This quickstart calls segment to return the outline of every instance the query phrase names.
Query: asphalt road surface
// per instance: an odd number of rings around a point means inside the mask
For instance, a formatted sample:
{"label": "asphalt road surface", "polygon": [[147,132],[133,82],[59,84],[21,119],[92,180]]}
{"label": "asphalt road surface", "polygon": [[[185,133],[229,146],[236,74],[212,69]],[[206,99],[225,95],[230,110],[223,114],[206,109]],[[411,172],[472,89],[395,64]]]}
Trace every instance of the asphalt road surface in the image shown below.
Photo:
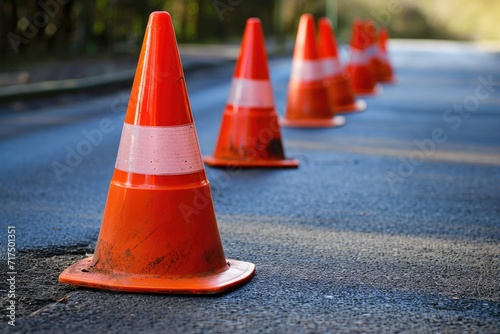
{"label": "asphalt road surface", "polygon": [[[347,125],[334,129],[282,129],[287,156],[302,160],[298,170],[251,169],[236,173],[207,168],[226,257],[256,263],[256,276],[245,286],[220,296],[185,296],[134,294],[82,289],[60,284],[56,278],[65,267],[93,252],[117,151],[129,91],[123,91],[93,96],[83,94],[0,105],[0,232],[2,284],[0,332],[47,333],[53,332],[96,333],[103,332],[228,333],[235,332],[270,333],[405,332],[476,333],[500,333],[500,54],[466,43],[400,41],[393,44],[392,57],[399,83],[384,87],[381,95],[367,99],[368,110],[347,117]],[[187,73],[187,82],[202,152],[209,155],[213,151],[234,68],[225,66]],[[292,59],[283,57],[269,61],[277,109],[282,115]],[[15,298],[8,298],[10,286],[7,263],[8,225],[15,229]],[[92,131],[101,132],[83,155],[73,156]],[[8,325],[10,300],[16,301],[15,327]],[[59,164],[69,167],[62,170],[53,168]]]}

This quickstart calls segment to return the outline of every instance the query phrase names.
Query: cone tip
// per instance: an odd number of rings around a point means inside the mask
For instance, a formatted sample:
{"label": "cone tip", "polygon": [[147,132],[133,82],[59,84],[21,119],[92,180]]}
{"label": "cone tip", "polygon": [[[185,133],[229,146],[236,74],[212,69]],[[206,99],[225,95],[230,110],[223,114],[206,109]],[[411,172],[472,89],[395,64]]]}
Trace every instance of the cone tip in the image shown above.
{"label": "cone tip", "polygon": [[332,26],[331,21],[330,19],[326,17],[323,17],[319,19],[318,24],[320,26]]}
{"label": "cone tip", "polygon": [[155,11],[150,14],[147,26],[148,26],[149,29],[157,29],[162,26],[171,27],[171,32],[175,34],[173,30],[173,26],[171,17],[169,13],[165,11]]}
{"label": "cone tip", "polygon": [[261,20],[258,18],[253,17],[248,19],[247,19],[246,23],[245,30],[251,30],[253,31],[262,29],[261,26]]}
{"label": "cone tip", "polygon": [[306,13],[301,15],[299,23],[299,30],[304,29],[304,32],[312,30],[313,32],[315,29],[315,20],[313,15],[308,13]]}
{"label": "cone tip", "polygon": [[370,20],[369,20],[367,21],[366,21],[365,25],[367,28],[374,29],[376,28],[376,26],[374,22]]}
{"label": "cone tip", "polygon": [[250,25],[259,25],[261,24],[261,20],[260,19],[255,17],[250,17],[252,18],[247,19],[247,24]]}
{"label": "cone tip", "polygon": [[170,15],[168,12],[164,11],[155,11],[151,13],[149,17],[149,24],[156,23],[161,23],[157,21],[164,20],[162,21],[166,20],[170,21],[171,19]]}
{"label": "cone tip", "polygon": [[300,20],[303,21],[301,20],[308,21],[313,21],[314,23],[314,18],[312,14],[308,13],[305,13],[301,15]]}

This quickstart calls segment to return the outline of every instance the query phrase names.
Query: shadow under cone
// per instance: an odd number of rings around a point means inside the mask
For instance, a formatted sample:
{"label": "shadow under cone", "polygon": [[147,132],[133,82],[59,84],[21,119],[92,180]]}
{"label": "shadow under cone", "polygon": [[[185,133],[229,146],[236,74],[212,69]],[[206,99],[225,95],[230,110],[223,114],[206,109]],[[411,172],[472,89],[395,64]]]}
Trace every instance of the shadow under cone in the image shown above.
{"label": "shadow under cone", "polygon": [[149,19],[124,124],[113,177],[111,181],[101,227],[94,255],[67,268],[59,277],[61,282],[87,287],[134,292],[203,294],[223,292],[246,283],[254,275],[255,265],[250,263],[225,259],[215,216],[209,184],[206,177],[192,115],[170,15],[166,12],[153,12]]}
{"label": "shadow under cone", "polygon": [[233,77],[231,89],[223,116],[217,143],[213,157],[205,157],[204,160],[207,165],[218,167],[230,166],[247,167],[298,167],[299,161],[286,159],[283,147],[280,128],[274,102],[272,87],[270,82],[265,44],[260,19],[250,17],[247,21],[239,55]]}

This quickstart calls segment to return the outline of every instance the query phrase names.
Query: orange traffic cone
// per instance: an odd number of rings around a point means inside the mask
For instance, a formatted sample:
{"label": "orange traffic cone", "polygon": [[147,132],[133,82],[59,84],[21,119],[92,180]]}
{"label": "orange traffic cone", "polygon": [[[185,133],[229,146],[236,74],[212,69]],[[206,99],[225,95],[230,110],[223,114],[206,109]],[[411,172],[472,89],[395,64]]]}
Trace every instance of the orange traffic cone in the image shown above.
{"label": "orange traffic cone", "polygon": [[387,43],[389,36],[388,32],[386,28],[382,27],[379,31],[378,41],[377,46],[377,54],[380,64],[379,71],[377,79],[379,82],[386,83],[394,83],[395,79],[391,63],[388,56]]}
{"label": "orange traffic cone", "polygon": [[286,160],[284,152],[279,125],[273,97],[272,87],[270,82],[265,44],[260,20],[256,18],[249,18],[247,22],[238,59],[233,77],[231,89],[224,113],[218,139],[213,157],[204,157],[205,164],[216,167],[228,166],[251,167],[297,167],[299,163],[297,160]]}
{"label": "orange traffic cone", "polygon": [[318,23],[319,35],[319,51],[323,66],[324,73],[331,105],[335,112],[341,113],[345,113],[361,111],[366,108],[366,103],[362,100],[355,101],[354,95],[349,80],[342,69],[338,56],[337,44],[331,22],[328,18],[321,18]]}
{"label": "orange traffic cone", "polygon": [[345,118],[342,116],[335,116],[334,112],[331,108],[329,102],[328,94],[325,83],[322,65],[317,49],[314,22],[314,17],[310,14],[303,14],[300,19],[293,58],[292,71],[289,84],[286,112],[281,125],[291,127],[331,127],[345,125]]}
{"label": "orange traffic cone", "polygon": [[197,294],[222,292],[244,284],[254,275],[255,264],[225,259],[213,207],[209,185],[205,174],[174,32],[170,16],[167,12],[153,12],[149,19],[124,124],[113,177],[110,186],[100,232],[94,256],[80,261],[69,267],[58,277],[61,282],[87,287],[134,292],[161,293],[182,293]]}
{"label": "orange traffic cone", "polygon": [[355,95],[374,95],[378,93],[378,88],[375,81],[366,51],[370,43],[370,39],[365,31],[363,22],[358,19],[354,21],[350,50],[351,53],[349,62],[347,66],[347,72],[352,84]]}
{"label": "orange traffic cone", "polygon": [[377,52],[378,41],[377,40],[377,30],[376,26],[374,22],[370,20],[366,21],[364,28],[367,38],[367,46],[366,53],[371,70],[374,81],[378,83],[378,78],[380,77],[381,71],[381,63],[378,57]]}

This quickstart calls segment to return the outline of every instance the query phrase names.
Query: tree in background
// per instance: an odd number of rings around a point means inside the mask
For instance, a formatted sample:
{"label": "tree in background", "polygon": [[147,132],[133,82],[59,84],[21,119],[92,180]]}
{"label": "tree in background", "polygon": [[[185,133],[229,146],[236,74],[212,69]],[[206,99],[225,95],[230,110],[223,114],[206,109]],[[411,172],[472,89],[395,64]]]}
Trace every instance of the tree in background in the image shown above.
{"label": "tree in background", "polygon": [[[0,0],[0,58],[13,60],[38,59],[45,57],[91,56],[101,54],[138,53],[149,14],[155,10],[166,10],[171,13],[179,43],[216,43],[239,42],[247,18],[254,16],[260,18],[267,38],[277,37],[279,41],[294,39],[300,14],[307,12],[318,18],[325,15],[328,1],[331,9],[333,2],[339,14],[334,21],[338,24],[337,35],[340,41],[348,42],[352,22],[355,17],[374,19],[379,25],[387,25],[392,37],[429,38],[454,38],[462,36],[473,38],[500,38],[499,30],[494,28],[500,18],[500,1],[480,0],[472,1],[464,0],[257,0],[41,0]],[[386,14],[396,5],[399,11]],[[448,31],[450,27],[457,33],[453,34]]]}

